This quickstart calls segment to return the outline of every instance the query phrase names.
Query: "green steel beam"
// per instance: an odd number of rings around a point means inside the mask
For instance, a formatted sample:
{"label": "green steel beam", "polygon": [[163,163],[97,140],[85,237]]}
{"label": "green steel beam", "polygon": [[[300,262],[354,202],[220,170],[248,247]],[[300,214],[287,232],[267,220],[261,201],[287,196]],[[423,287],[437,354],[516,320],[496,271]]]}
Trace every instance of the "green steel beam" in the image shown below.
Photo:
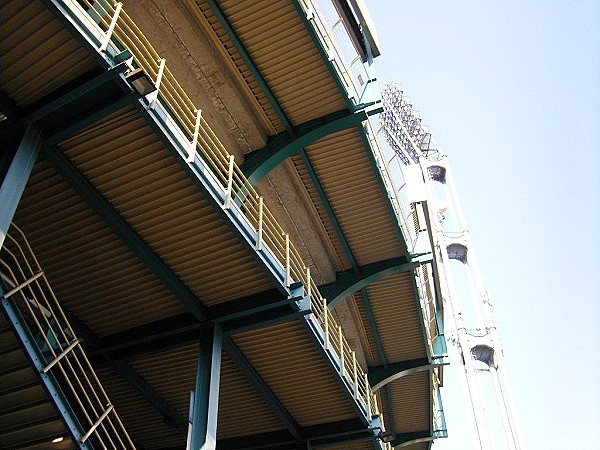
{"label": "green steel beam", "polygon": [[394,448],[401,448],[417,443],[429,442],[434,440],[434,438],[429,430],[423,430],[421,431],[410,432],[400,433],[396,434],[395,439],[389,444]]}
{"label": "green steel beam", "polygon": [[368,374],[370,384],[373,390],[377,390],[391,382],[407,375],[432,369],[440,365],[447,365],[447,362],[442,360],[430,362],[428,358],[418,358],[415,359],[391,363],[384,365],[369,367]]}
{"label": "green steel beam", "polygon": [[226,16],[218,4],[215,0],[206,0],[213,13],[216,17],[232,42],[237,51],[262,91],[281,122],[285,129],[290,135],[294,136],[294,131],[290,121],[277,100],[243,44],[228,20]]}
{"label": "green steel beam", "polygon": [[389,275],[398,273],[411,271],[418,267],[419,263],[413,262],[409,262],[406,256],[400,256],[358,267],[358,273],[351,269],[337,273],[335,282],[328,284],[319,286],[320,292],[327,298],[330,309],[336,305],[342,300],[353,293],[382,278]]}
{"label": "green steel beam", "polygon": [[223,334],[218,326],[202,330],[200,337],[195,387],[191,414],[192,418],[190,440],[190,449],[214,450],[216,449],[218,408]]}
{"label": "green steel beam", "polygon": [[36,125],[30,125],[27,129],[20,143],[4,178],[1,182],[0,189],[0,248],[1,248],[32,170],[43,143],[42,131]]}
{"label": "green steel beam", "polygon": [[252,185],[256,185],[263,177],[289,157],[299,153],[306,147],[324,137],[345,129],[359,125],[371,115],[379,113],[382,108],[375,108],[367,110],[361,110],[354,112],[347,110],[338,111],[304,123],[296,127],[296,136],[290,136],[286,133],[281,133],[271,138],[268,144],[264,147],[247,155],[241,169]]}

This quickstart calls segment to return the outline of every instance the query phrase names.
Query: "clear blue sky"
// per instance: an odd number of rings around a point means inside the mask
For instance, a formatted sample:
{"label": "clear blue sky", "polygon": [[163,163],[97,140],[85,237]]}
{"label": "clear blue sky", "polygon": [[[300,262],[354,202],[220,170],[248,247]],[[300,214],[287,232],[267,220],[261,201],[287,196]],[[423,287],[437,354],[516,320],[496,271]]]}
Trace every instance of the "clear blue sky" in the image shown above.
{"label": "clear blue sky", "polygon": [[[377,26],[382,54],[377,60],[378,76],[383,85],[392,80],[401,83],[449,158],[487,289],[493,298],[515,396],[530,450],[556,450],[596,448],[600,423],[600,364],[596,354],[600,343],[600,254],[600,25],[600,2],[588,0],[486,1],[428,1],[369,0],[367,4]],[[433,445],[436,450],[472,449],[472,444],[462,403],[456,394],[463,394],[460,382],[449,372],[444,395],[450,437]]]}

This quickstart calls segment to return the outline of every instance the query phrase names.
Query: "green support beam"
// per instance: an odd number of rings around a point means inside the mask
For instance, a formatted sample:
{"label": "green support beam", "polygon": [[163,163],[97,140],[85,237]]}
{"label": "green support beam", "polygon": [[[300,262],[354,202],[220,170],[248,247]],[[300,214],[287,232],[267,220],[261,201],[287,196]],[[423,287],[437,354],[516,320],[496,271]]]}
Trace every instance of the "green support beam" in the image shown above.
{"label": "green support beam", "polygon": [[190,450],[215,450],[217,437],[217,425],[222,346],[223,342],[223,334],[218,326],[203,329],[200,337],[195,389],[192,405],[192,419],[190,441]]}
{"label": "green support beam", "polygon": [[304,123],[296,127],[296,136],[290,136],[284,132],[271,138],[269,143],[264,147],[247,155],[241,169],[252,185],[256,185],[263,177],[289,157],[299,153],[306,147],[324,137],[345,129],[359,125],[371,115],[381,112],[381,107],[376,107],[368,110],[364,109],[354,112],[347,110],[338,111]]}
{"label": "green support beam", "polygon": [[19,145],[3,180],[1,180],[0,191],[0,249],[6,237],[7,233],[28,180],[43,143],[42,131],[36,125],[30,125],[27,129]]}
{"label": "green support beam", "polygon": [[337,273],[336,281],[329,284],[319,286],[319,290],[328,300],[328,304],[331,309],[342,300],[353,293],[382,278],[389,275],[398,273],[411,271],[418,267],[419,263],[413,262],[409,262],[405,256],[402,256],[373,263],[358,267],[358,273],[351,269]]}
{"label": "green support beam", "polygon": [[368,371],[369,382],[373,390],[375,391],[402,377],[416,373],[429,370],[441,365],[446,365],[449,363],[445,360],[435,360],[430,363],[428,358],[419,358],[415,359],[385,364],[385,365],[370,367]]}

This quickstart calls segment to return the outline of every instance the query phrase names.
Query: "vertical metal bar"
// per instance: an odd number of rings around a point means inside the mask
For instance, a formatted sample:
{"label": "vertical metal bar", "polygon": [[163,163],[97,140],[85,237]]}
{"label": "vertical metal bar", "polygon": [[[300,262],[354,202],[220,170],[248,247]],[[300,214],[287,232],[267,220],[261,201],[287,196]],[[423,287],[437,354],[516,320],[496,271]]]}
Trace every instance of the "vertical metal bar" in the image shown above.
{"label": "vertical metal bar", "polygon": [[195,125],[193,138],[190,146],[188,156],[186,159],[187,162],[190,163],[194,161],[198,140],[200,124],[201,122],[202,110],[198,108],[197,112]]}
{"label": "vertical metal bar", "polygon": [[116,9],[108,29],[100,47],[99,51],[104,53],[106,51],[115,28],[122,8],[122,3],[118,2],[116,6]]}
{"label": "vertical metal bar", "polygon": [[155,85],[156,90],[148,94],[146,98],[148,100],[150,109],[154,109],[157,101],[164,71],[166,61],[163,57],[160,61],[159,67],[156,80]]}
{"label": "vertical metal bar", "polygon": [[312,291],[311,280],[310,267],[306,267],[307,286],[307,296],[309,296],[310,298]]}
{"label": "vertical metal bar", "polygon": [[198,357],[198,366],[196,380],[192,419],[191,449],[216,450],[216,440],[220,376],[221,358],[223,336],[219,326],[211,329],[203,329],[200,341],[200,347]]}
{"label": "vertical metal bar", "polygon": [[229,160],[228,182],[227,183],[225,203],[224,207],[225,209],[229,209],[231,202],[232,193],[233,177],[234,159],[234,155],[230,155]]}
{"label": "vertical metal bar", "polygon": [[263,240],[263,197],[259,197],[259,208],[258,229],[257,246],[257,250],[260,251],[262,250]]}
{"label": "vertical metal bar", "polygon": [[194,403],[194,391],[190,391],[190,401],[189,405],[188,422],[188,427],[186,443],[186,450],[191,450],[191,446],[192,426],[193,419]]}
{"label": "vertical metal bar", "polygon": [[325,341],[324,345],[325,349],[329,349],[329,331],[328,314],[328,310],[327,303],[325,298],[323,298],[323,305],[322,305],[324,309],[324,325]]}
{"label": "vertical metal bar", "polygon": [[358,385],[357,368],[357,364],[355,351],[353,349],[352,353],[353,365],[353,371],[354,391],[354,397],[356,401],[358,398]]}
{"label": "vertical metal bar", "polygon": [[369,390],[369,383],[367,374],[365,373],[364,375],[365,391],[367,403],[367,409],[369,421],[371,419],[372,415],[371,409],[372,407],[371,400],[371,396]]}
{"label": "vertical metal bar", "polygon": [[290,274],[290,247],[289,234],[286,233],[285,236],[285,281],[286,287],[290,287],[291,283]]}
{"label": "vertical metal bar", "polygon": [[44,274],[43,270],[26,281],[20,284],[9,291],[4,295],[4,298],[8,298],[12,296],[15,293],[19,291],[30,284]]}
{"label": "vertical metal bar", "polygon": [[343,378],[344,375],[344,364],[345,358],[344,353],[344,343],[341,325],[338,325],[339,341],[340,352],[340,356],[341,366],[340,373]]}
{"label": "vertical metal bar", "polygon": [[30,125],[27,129],[12,160],[0,187],[0,249],[2,246],[5,238],[30,175],[38,155],[43,142],[42,134],[40,129],[34,125]]}

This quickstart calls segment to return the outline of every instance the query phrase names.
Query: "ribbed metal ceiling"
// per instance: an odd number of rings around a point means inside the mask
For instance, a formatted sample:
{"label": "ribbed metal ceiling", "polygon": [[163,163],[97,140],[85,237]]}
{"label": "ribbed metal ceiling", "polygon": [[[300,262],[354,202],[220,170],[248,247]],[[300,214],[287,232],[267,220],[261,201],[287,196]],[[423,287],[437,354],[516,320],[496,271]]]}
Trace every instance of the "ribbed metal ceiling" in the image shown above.
{"label": "ribbed metal ceiling", "polygon": [[60,145],[70,159],[111,203],[136,231],[207,306],[270,289],[272,285],[262,270],[204,197],[161,142],[158,137],[132,107],[116,113]]}
{"label": "ribbed metal ceiling", "polygon": [[[283,425],[277,418],[247,380],[232,363],[227,354],[223,353],[222,360],[219,399],[219,412],[217,432],[220,439],[273,431],[283,429]],[[198,360],[198,345],[193,345],[169,353],[155,356],[138,361],[132,364],[133,368],[173,407],[177,409],[181,417],[188,418],[190,391],[195,390],[195,382]]]}
{"label": "ribbed metal ceiling", "polygon": [[250,362],[290,413],[301,426],[308,426],[320,423],[348,419],[358,416],[348,399],[335,379],[331,370],[299,321],[292,321],[245,333],[235,336],[234,341],[244,353]]}
{"label": "ribbed metal ceiling", "polygon": [[[220,1],[219,5],[290,121],[295,125],[346,108],[343,96],[340,92],[326,66],[292,2],[285,0],[252,0],[242,2],[235,1]],[[278,131],[282,130],[281,124],[274,116],[271,108],[266,106],[264,96],[257,85],[253,83],[249,72],[220,25],[206,4],[197,0],[196,4],[245,79],[255,96]],[[319,102],[315,102],[315,98],[319,98]]]}
{"label": "ribbed metal ceiling", "polygon": [[406,376],[390,383],[391,397],[395,426],[395,431],[400,433],[415,431],[430,430],[431,424],[431,391],[430,372],[426,371]]}
{"label": "ribbed metal ceiling", "polygon": [[383,348],[388,362],[403,361],[427,356],[422,326],[422,321],[419,311],[420,307],[413,287],[411,271],[389,276],[369,285],[366,289],[381,338]]}
{"label": "ribbed metal ceiling", "polygon": [[357,262],[361,265],[403,255],[402,247],[384,198],[384,194],[375,176],[374,170],[369,161],[364,145],[356,128],[350,128],[328,136],[309,146],[306,150],[310,160]]}
{"label": "ribbed metal ceiling", "polygon": [[[108,227],[44,160],[40,160],[35,166],[21,200],[14,220],[25,232],[61,304],[65,306],[97,334],[105,335],[186,311],[183,306],[129,250]],[[128,314],[122,314],[125,307]]]}
{"label": "ribbed metal ceiling", "polygon": [[8,0],[0,3],[0,88],[20,106],[26,106],[80,76],[95,66],[94,62],[90,56],[40,1],[20,0]]}

